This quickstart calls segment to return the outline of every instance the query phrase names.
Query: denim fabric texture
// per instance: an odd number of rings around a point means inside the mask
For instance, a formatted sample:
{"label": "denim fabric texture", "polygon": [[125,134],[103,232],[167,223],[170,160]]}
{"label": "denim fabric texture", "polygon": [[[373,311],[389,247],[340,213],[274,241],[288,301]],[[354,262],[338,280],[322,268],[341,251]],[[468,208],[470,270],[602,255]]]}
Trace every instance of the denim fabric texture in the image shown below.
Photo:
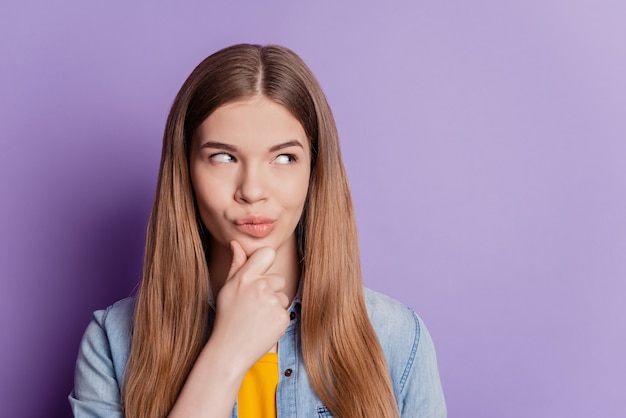
{"label": "denim fabric texture", "polygon": [[[397,403],[402,418],[446,418],[446,406],[438,371],[434,346],[426,327],[413,310],[386,296],[365,288],[365,299],[369,316],[385,354]],[[127,298],[116,303],[105,310],[96,311],[84,334],[79,350],[76,366],[74,387],[69,400],[75,417],[123,417],[120,398],[124,371],[130,348],[134,306],[134,298]],[[300,314],[301,298],[296,296],[289,309],[293,319],[278,343],[279,369],[279,380],[276,396],[278,417],[301,418],[333,416],[319,399],[311,387],[303,363],[300,344]],[[237,417],[237,407],[235,403],[231,417]]]}

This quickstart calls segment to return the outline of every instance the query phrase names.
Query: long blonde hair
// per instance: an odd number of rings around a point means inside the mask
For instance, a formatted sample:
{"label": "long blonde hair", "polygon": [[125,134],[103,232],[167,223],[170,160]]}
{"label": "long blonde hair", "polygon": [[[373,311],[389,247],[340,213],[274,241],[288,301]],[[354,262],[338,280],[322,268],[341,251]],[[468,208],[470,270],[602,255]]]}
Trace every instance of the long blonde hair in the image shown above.
{"label": "long blonde hair", "polygon": [[193,133],[204,119],[220,106],[235,100],[260,94],[286,107],[301,123],[310,141],[312,153],[311,176],[306,204],[296,232],[302,267],[303,292],[301,334],[304,364],[313,389],[335,417],[356,418],[394,418],[399,415],[384,355],[368,317],[364,301],[356,225],[348,183],[340,152],[336,127],[330,108],[318,83],[304,62],[294,53],[284,47],[241,44],[226,48],[206,58],[188,77],[175,99],[166,124],[157,189],[148,228],[143,277],[136,304],[132,343],[122,392],[126,418],[163,417],[168,414],[211,331],[214,313],[209,307],[208,238],[197,213],[188,167],[188,151]]}

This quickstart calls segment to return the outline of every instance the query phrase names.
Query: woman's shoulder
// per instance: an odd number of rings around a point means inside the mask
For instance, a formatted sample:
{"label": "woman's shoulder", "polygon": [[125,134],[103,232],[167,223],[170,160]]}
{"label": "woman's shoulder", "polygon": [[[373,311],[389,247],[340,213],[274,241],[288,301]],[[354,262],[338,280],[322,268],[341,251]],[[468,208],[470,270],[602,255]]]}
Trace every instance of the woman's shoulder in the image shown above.
{"label": "woman's shoulder", "polygon": [[129,297],[116,302],[104,309],[93,311],[92,319],[85,331],[81,344],[81,353],[101,356],[105,354],[109,356],[117,372],[123,371],[127,358],[132,337],[132,330],[134,317],[135,301],[135,297]]}
{"label": "woman's shoulder", "polygon": [[93,320],[106,330],[115,332],[126,331],[130,331],[134,317],[135,301],[135,297],[128,297],[118,301],[104,309],[96,310],[93,314]]}
{"label": "woman's shoulder", "polygon": [[[390,372],[395,393],[399,400],[407,396],[414,398],[418,397],[417,393],[424,390],[417,388],[426,386],[433,391],[431,398],[435,399],[436,409],[445,411],[445,406],[437,369],[435,351],[431,337],[424,323],[414,310],[388,296],[369,289],[365,289],[365,300],[369,317],[385,355]],[[438,412],[432,416],[441,416]],[[417,416],[431,416],[427,414]]]}
{"label": "woman's shoulder", "polygon": [[121,399],[120,390],[131,344],[135,302],[135,298],[127,298],[117,302],[105,309],[95,311],[82,339],[76,363],[75,373],[74,388],[69,398],[74,414],[83,416],[112,416],[121,417]]}
{"label": "woman's shoulder", "polygon": [[93,333],[94,340],[99,340],[103,343],[106,342],[107,347],[110,351],[112,359],[116,367],[123,368],[125,365],[130,347],[134,317],[135,303],[135,297],[129,297],[118,301],[105,309],[94,311],[92,323],[88,327],[85,333],[85,339],[89,338],[89,334]]}
{"label": "woman's shoulder", "polygon": [[379,338],[400,333],[406,335],[419,331],[419,327],[421,321],[413,309],[386,295],[370,289],[365,288],[364,293],[367,310],[371,322],[379,337]]}
{"label": "woman's shoulder", "polygon": [[132,337],[132,330],[134,318],[135,302],[135,297],[129,297],[118,301],[104,309],[97,310],[93,312],[92,319],[85,332],[83,340],[99,340],[106,343],[108,347],[114,354],[121,349],[128,348]]}
{"label": "woman's shoulder", "polygon": [[413,309],[386,295],[366,288],[364,292],[365,300],[369,318],[387,358],[390,367],[393,371],[394,366],[403,367],[410,366],[411,360],[414,356],[420,342],[420,337],[424,327],[422,321]]}
{"label": "woman's shoulder", "polygon": [[91,340],[92,342],[95,340],[105,344],[114,352],[122,348],[128,347],[132,336],[132,330],[134,317],[135,301],[135,297],[129,297],[124,299],[120,300],[104,309],[97,310],[93,312],[92,319],[86,330],[83,338],[83,342]]}

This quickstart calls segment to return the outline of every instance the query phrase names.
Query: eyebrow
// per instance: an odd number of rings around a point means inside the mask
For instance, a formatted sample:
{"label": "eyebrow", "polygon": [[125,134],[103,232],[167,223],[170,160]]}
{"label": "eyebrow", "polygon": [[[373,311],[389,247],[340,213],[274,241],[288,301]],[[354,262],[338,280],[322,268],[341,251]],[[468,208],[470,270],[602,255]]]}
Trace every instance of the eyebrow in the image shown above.
{"label": "eyebrow", "polygon": [[201,145],[201,148],[213,148],[233,152],[237,151],[236,147],[232,145],[224,143],[212,141],[207,141]]}
{"label": "eyebrow", "polygon": [[[219,149],[231,152],[236,152],[238,148],[232,145],[215,141],[207,141],[201,145],[201,148],[210,148]],[[280,144],[275,145],[269,148],[268,152],[273,152],[287,148],[295,146],[305,149],[299,141],[295,140],[291,140]]]}
{"label": "eyebrow", "polygon": [[303,146],[299,141],[295,140],[290,140],[292,141],[287,141],[287,142],[276,145],[269,148],[269,152],[273,152],[287,148],[295,146],[299,147],[303,149],[305,148]]}

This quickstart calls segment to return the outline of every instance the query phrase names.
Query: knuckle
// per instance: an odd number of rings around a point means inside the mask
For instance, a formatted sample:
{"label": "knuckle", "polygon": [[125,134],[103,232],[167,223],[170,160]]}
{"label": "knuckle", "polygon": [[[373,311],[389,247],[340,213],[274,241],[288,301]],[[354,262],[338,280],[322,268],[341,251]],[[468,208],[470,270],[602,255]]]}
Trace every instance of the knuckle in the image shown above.
{"label": "knuckle", "polygon": [[268,286],[267,281],[261,278],[256,280],[255,279],[254,284],[253,284],[257,291],[263,292]]}

